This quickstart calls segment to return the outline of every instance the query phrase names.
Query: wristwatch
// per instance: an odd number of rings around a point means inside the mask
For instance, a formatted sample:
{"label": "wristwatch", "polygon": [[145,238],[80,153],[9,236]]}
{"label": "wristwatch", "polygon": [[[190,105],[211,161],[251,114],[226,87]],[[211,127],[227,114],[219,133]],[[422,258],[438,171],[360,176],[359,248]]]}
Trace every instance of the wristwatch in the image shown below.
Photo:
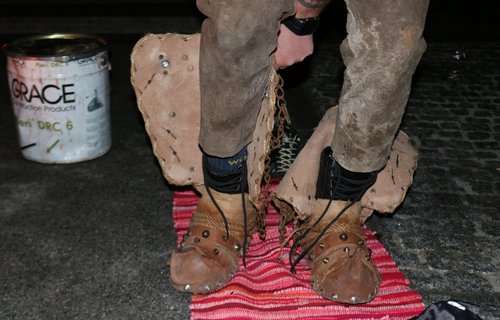
{"label": "wristwatch", "polygon": [[283,24],[295,34],[300,36],[309,35],[313,34],[316,30],[320,22],[320,17],[306,18],[301,19],[294,16],[284,19]]}

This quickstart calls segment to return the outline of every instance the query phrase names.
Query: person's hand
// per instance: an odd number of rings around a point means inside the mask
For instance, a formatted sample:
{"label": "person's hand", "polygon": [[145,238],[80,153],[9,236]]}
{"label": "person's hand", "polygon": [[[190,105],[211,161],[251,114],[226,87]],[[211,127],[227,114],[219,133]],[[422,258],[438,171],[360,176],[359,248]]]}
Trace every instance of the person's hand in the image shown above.
{"label": "person's hand", "polygon": [[281,24],[278,36],[277,48],[275,54],[276,69],[283,69],[303,60],[313,53],[314,46],[313,41],[313,34],[309,35],[299,36],[295,34],[282,24]]}

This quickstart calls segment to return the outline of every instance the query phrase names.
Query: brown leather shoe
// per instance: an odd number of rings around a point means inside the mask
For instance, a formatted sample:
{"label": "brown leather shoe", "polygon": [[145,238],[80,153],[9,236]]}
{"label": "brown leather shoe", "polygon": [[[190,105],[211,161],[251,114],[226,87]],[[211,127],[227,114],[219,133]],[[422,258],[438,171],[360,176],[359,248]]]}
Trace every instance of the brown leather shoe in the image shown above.
{"label": "brown leather shoe", "polygon": [[[304,230],[302,239],[298,238],[303,251],[311,248],[307,255],[311,269],[311,287],[322,296],[333,301],[350,304],[367,303],[375,297],[381,278],[376,267],[370,259],[370,253],[366,246],[364,236],[360,222],[361,202],[351,203],[347,201],[332,201],[323,218],[315,226],[314,224],[327,207],[329,200],[318,199],[315,203],[311,217],[298,227]],[[329,223],[339,215],[345,208],[345,212],[328,228]]]}
{"label": "brown leather shoe", "polygon": [[[248,195],[244,194],[247,217],[247,232],[245,232],[243,201],[241,194],[226,194],[210,189],[209,191],[213,196],[213,201],[206,191],[202,192],[202,197],[193,215],[189,230],[183,240],[179,249],[172,254],[170,265],[170,281],[175,289],[196,294],[210,292],[218,289],[229,281],[239,268],[239,259],[245,243],[245,236],[251,236],[255,226],[255,210],[248,199]],[[227,221],[227,233],[223,217],[217,206],[221,209]]]}

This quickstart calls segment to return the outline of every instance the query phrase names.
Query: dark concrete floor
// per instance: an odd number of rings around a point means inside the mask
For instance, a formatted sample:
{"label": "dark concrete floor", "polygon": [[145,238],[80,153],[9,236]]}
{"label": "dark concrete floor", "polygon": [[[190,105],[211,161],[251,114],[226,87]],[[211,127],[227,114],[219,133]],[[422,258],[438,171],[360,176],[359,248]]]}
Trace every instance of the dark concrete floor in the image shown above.
{"label": "dark concrete floor", "polygon": [[[0,319],[189,319],[189,295],[176,292],[167,284],[168,270],[163,264],[176,245],[171,216],[172,187],[165,182],[151,149],[130,83],[129,56],[135,42],[145,33],[179,32],[191,33],[199,30],[200,17],[196,15],[134,18],[84,17],[4,17],[0,22],[0,41],[5,42],[31,33],[76,32],[104,34],[108,38],[112,65],[111,78],[112,131],[113,147],[105,156],[91,161],[62,165],[45,165],[23,159],[19,151],[5,71],[0,74],[0,240]],[[412,92],[402,127],[411,137],[420,154],[420,164],[406,200],[393,217],[372,217],[368,222],[411,282],[411,287],[419,291],[426,304],[450,298],[466,301],[478,305],[474,310],[485,319],[500,319],[500,252],[499,248],[500,164],[500,41],[443,40],[430,38],[429,46],[415,75]],[[283,73],[287,84],[287,98],[295,125],[304,138],[308,135],[326,108],[337,102],[341,86],[342,64],[338,51],[339,34],[319,33],[316,54],[304,63]],[[453,57],[458,49],[466,58],[459,61]],[[5,59],[1,59],[0,70],[5,70]]]}

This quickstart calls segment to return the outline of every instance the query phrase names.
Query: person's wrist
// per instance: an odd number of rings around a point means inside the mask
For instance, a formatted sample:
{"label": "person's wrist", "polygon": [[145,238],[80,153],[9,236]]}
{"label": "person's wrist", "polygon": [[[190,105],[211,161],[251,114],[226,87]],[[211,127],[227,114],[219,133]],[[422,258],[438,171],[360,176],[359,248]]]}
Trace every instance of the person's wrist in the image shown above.
{"label": "person's wrist", "polygon": [[308,18],[298,18],[295,16],[291,16],[283,21],[283,24],[291,31],[296,35],[301,36],[310,35],[314,33],[319,25],[320,21],[320,16]]}
{"label": "person's wrist", "polygon": [[325,7],[332,1],[330,0],[295,0],[295,17],[299,19],[316,17],[320,16]]}

